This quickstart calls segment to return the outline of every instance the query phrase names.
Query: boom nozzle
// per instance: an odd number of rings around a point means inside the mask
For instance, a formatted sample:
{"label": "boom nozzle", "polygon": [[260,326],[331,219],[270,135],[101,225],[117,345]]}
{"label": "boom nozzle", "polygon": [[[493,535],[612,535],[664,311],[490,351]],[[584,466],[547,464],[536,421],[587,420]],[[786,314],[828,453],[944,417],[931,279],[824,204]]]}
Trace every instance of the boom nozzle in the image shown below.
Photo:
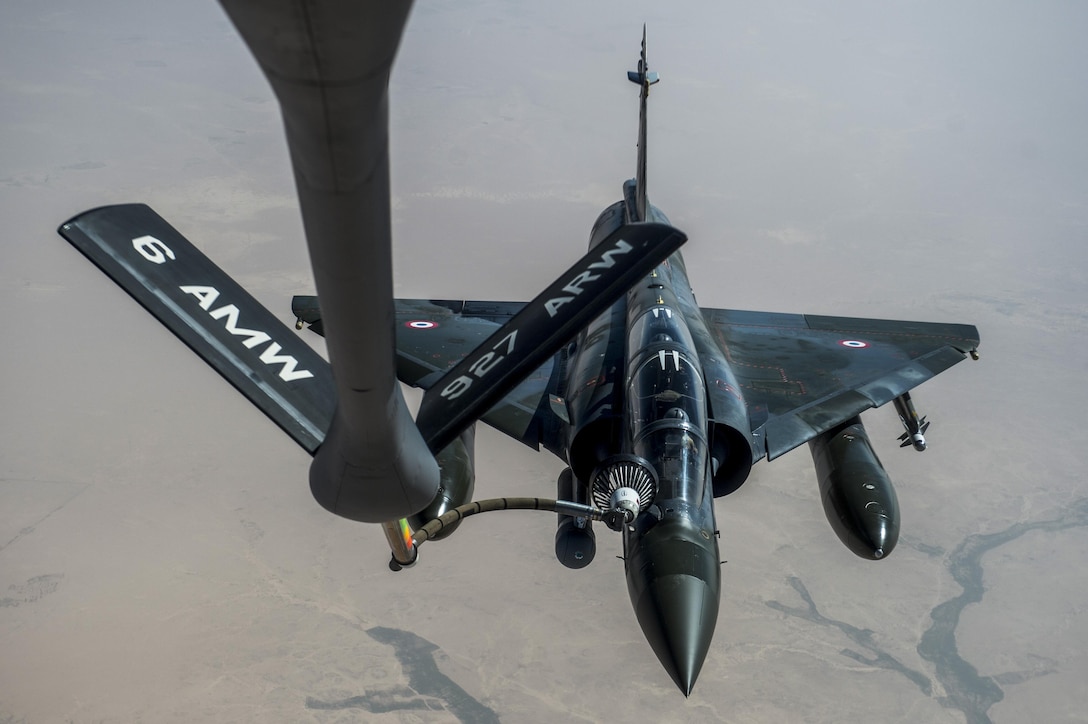
{"label": "boom nozzle", "polygon": [[418,558],[418,551],[413,539],[413,535],[410,525],[406,519],[387,521],[381,524],[391,551],[391,558],[389,564],[390,570],[397,571],[414,565]]}

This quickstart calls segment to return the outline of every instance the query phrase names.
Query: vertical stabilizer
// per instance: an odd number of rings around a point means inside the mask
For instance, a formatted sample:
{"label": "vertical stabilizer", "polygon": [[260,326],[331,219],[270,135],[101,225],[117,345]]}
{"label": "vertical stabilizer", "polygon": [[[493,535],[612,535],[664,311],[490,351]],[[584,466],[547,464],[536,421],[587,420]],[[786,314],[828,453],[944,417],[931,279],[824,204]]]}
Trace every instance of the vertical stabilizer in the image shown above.
{"label": "vertical stabilizer", "polygon": [[647,63],[646,44],[646,27],[644,23],[640,57],[637,70],[628,72],[628,79],[632,82],[640,85],[640,107],[637,166],[635,195],[637,218],[629,219],[631,221],[647,221],[648,201],[646,178],[646,130],[647,122],[646,118],[647,100],[650,86],[657,83],[659,79],[658,74],[650,71]]}

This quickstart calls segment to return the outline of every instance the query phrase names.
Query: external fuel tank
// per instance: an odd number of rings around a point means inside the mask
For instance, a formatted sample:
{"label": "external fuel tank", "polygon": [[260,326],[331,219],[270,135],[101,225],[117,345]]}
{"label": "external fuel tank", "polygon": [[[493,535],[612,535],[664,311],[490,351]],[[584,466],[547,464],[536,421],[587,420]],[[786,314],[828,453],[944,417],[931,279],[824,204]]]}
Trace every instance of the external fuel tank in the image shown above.
{"label": "external fuel tank", "polygon": [[845,546],[860,557],[876,560],[886,557],[895,548],[899,533],[899,510],[896,494],[892,483],[874,451],[860,418],[856,416],[811,440],[809,444],[817,475],[825,514],[832,528]]}

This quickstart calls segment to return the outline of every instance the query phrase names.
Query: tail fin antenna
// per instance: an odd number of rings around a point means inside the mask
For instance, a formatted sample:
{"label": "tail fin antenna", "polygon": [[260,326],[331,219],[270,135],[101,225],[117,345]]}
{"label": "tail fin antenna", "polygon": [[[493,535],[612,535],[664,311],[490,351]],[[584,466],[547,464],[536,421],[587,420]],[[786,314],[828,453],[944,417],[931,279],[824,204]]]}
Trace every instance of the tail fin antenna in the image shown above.
{"label": "tail fin antenna", "polygon": [[641,85],[637,167],[636,176],[636,204],[638,217],[635,221],[647,221],[648,199],[646,180],[646,116],[647,100],[650,86],[659,82],[658,74],[649,70],[646,57],[646,27],[644,23],[640,57],[637,71],[627,71],[628,81]]}

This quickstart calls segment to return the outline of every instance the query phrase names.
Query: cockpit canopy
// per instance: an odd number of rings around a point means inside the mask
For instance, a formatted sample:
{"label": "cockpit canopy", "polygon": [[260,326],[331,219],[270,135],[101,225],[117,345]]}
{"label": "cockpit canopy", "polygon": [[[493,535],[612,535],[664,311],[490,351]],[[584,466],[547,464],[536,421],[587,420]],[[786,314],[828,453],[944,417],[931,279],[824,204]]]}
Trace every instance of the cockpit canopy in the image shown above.
{"label": "cockpit canopy", "polygon": [[691,427],[700,437],[704,436],[707,424],[706,411],[705,388],[700,370],[679,350],[662,348],[642,363],[630,379],[627,402],[630,407],[630,433],[632,442],[659,427]]}
{"label": "cockpit canopy", "polygon": [[663,345],[678,348],[682,350],[694,350],[695,346],[689,330],[681,315],[667,306],[660,306],[648,310],[632,323],[628,337],[629,351],[652,349]]}

